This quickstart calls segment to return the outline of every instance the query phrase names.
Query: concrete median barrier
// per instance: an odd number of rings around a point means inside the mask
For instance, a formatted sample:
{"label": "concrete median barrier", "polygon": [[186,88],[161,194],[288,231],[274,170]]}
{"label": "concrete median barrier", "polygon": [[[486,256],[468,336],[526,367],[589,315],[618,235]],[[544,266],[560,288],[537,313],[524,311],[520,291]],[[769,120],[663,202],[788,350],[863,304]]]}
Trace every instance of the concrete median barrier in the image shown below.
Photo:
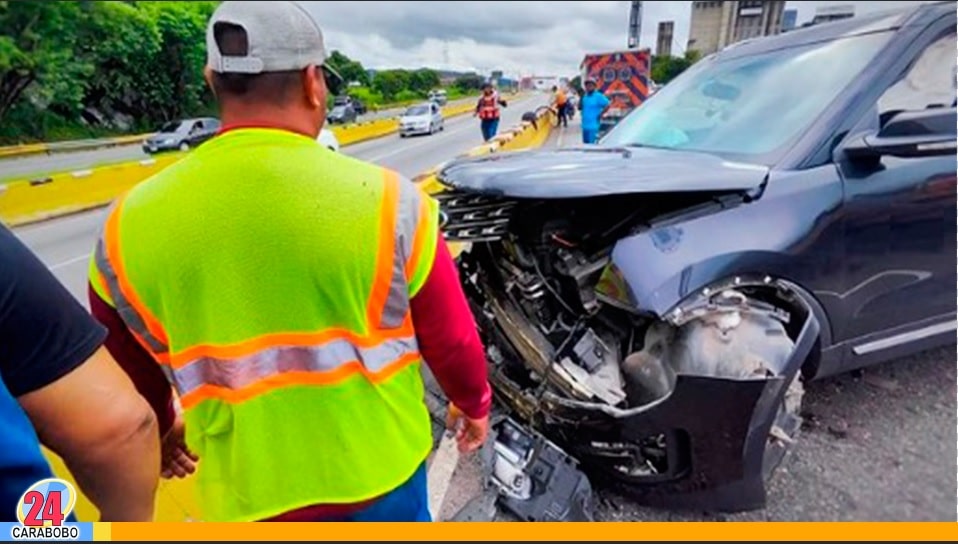
{"label": "concrete median barrier", "polygon": [[154,158],[85,170],[62,173],[40,178],[12,182],[0,188],[0,220],[10,226],[18,226],[106,205],[123,192],[181,158],[183,154],[177,153]]}

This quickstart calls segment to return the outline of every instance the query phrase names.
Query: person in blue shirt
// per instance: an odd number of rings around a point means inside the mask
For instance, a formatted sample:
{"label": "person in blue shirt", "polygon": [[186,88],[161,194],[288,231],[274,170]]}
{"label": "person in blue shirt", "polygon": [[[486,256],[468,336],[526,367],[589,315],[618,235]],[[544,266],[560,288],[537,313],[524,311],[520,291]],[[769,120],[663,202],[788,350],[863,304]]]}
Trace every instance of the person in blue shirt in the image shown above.
{"label": "person in blue shirt", "polygon": [[[24,492],[35,483],[54,476],[39,444],[44,444],[63,459],[81,492],[98,508],[101,521],[152,521],[161,468],[161,449],[159,431],[154,412],[104,346],[109,332],[81,306],[35,255],[8,229],[0,224],[0,427],[0,521],[17,522],[17,505]],[[64,521],[76,521],[72,512]]]}
{"label": "person in blue shirt", "polygon": [[596,83],[594,79],[590,78],[585,81],[585,92],[579,103],[579,108],[581,111],[581,124],[583,143],[591,144],[596,142],[600,125],[600,119],[608,109],[611,103],[609,99],[600,92],[596,90]]}

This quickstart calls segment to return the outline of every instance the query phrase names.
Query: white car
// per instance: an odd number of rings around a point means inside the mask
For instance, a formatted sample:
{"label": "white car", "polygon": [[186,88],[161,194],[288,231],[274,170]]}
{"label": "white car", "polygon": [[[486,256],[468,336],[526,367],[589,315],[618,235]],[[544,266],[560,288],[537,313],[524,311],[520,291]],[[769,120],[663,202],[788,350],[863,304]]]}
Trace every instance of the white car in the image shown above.
{"label": "white car", "polygon": [[324,126],[317,138],[317,142],[332,151],[337,152],[339,151],[339,144],[338,140],[333,132]]}
{"label": "white car", "polygon": [[399,131],[400,137],[404,137],[415,134],[431,134],[444,129],[444,121],[439,104],[430,102],[414,105],[407,109],[399,118]]}

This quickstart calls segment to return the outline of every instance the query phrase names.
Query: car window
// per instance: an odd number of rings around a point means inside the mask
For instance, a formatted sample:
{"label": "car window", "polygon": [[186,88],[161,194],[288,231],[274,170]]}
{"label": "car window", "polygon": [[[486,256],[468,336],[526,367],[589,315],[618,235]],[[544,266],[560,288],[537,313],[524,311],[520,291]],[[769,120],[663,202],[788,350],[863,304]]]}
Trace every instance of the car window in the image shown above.
{"label": "car window", "polygon": [[168,122],[161,126],[158,132],[163,133],[172,133],[176,132],[180,124],[179,122]]}
{"label": "car window", "polygon": [[726,59],[718,58],[701,61],[657,91],[653,96],[614,127],[601,143],[611,145],[631,145],[708,152],[756,162],[774,162],[774,156],[785,151],[792,140],[801,135],[879,53],[891,37],[892,32],[877,32]]}
{"label": "car window", "polygon": [[879,99],[878,106],[879,113],[884,119],[894,112],[922,110],[932,107],[950,107],[955,105],[957,88],[955,83],[958,78],[958,66],[955,62],[955,51],[958,46],[958,33],[951,31],[929,45],[916,59],[899,80],[888,88]]}

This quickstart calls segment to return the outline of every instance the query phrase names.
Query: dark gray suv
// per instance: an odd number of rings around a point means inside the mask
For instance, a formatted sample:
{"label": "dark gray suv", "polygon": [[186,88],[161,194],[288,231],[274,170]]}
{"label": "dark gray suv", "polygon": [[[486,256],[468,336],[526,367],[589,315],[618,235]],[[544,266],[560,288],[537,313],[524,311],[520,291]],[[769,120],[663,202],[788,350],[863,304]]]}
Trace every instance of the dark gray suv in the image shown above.
{"label": "dark gray suv", "polygon": [[829,23],[738,44],[700,61],[649,98],[595,145],[561,150],[502,153],[456,160],[438,171],[446,240],[469,243],[459,260],[463,282],[488,349],[492,384],[508,412],[577,456],[592,475],[648,504],[728,510],[757,509],[765,502],[764,482],[800,429],[803,382],[956,341],[956,3],[942,2]]}

